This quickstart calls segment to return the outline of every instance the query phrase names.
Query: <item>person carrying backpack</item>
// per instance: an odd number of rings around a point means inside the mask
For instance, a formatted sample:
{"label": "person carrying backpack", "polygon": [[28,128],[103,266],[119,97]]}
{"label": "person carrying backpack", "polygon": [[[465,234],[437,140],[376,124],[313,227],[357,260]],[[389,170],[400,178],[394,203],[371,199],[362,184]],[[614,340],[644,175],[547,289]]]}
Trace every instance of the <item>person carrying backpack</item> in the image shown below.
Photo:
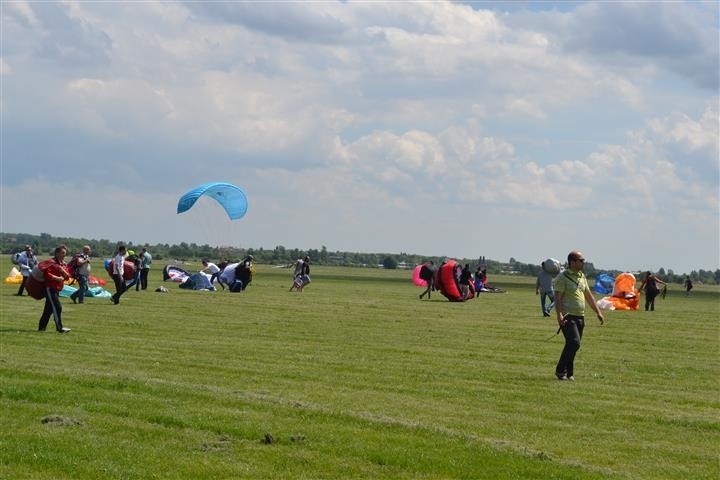
{"label": "person carrying backpack", "polygon": [[57,333],[67,333],[72,330],[64,327],[61,319],[62,309],[62,305],[59,299],[59,293],[64,286],[64,281],[70,278],[64,259],[67,253],[67,247],[64,245],[59,245],[54,250],[54,255],[52,259],[43,262],[38,266],[42,271],[45,305],[38,326],[38,332],[45,332],[51,315],[53,316],[56,327]]}
{"label": "person carrying backpack", "polygon": [[429,301],[431,297],[431,292],[434,288],[434,280],[435,270],[433,261],[428,261],[422,265],[419,275],[419,277],[427,282],[427,289],[418,297],[421,299],[427,294]]}
{"label": "person carrying backpack", "polygon": [[68,266],[69,275],[76,280],[78,284],[78,288],[70,297],[73,302],[83,304],[85,295],[88,289],[88,281],[91,267],[90,262],[91,247],[89,245],[85,245],[80,253],[74,255]]}

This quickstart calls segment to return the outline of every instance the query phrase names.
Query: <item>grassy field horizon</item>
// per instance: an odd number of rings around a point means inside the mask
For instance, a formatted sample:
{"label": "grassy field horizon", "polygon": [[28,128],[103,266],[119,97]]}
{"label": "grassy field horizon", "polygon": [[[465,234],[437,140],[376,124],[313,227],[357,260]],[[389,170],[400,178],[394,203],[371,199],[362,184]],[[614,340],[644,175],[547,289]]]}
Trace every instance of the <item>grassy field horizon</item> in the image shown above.
{"label": "grassy field horizon", "polygon": [[[161,279],[159,264],[152,270],[149,291],[128,292],[117,307],[102,299],[88,299],[84,306],[63,299],[63,321],[74,330],[68,335],[35,332],[43,303],[15,295],[16,285],[0,286],[0,353],[2,426],[0,478],[303,478],[712,479],[720,477],[720,367],[718,355],[720,287],[701,285],[690,298],[674,284],[654,312],[608,312],[604,327],[591,314],[576,362],[576,382],[558,382],[552,373],[563,344],[553,317],[543,319],[531,277],[491,277],[490,282],[507,290],[507,294],[486,294],[466,303],[451,303],[435,293],[430,301],[420,301],[408,271],[314,266],[312,283],[303,294],[287,291],[292,281],[288,270],[259,265],[254,283],[243,293],[185,291]],[[152,291],[161,284],[171,289],[166,295]],[[98,262],[93,273],[107,279]],[[0,262],[0,269],[9,270],[9,262]]]}

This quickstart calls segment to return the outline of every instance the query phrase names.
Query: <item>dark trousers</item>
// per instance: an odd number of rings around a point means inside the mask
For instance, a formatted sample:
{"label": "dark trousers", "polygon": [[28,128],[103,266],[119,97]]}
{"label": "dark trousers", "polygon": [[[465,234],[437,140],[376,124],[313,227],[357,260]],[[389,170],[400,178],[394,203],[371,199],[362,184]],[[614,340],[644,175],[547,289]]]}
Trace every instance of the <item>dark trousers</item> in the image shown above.
{"label": "dark trousers", "polygon": [[658,293],[650,292],[646,292],[645,311],[654,311],[654,306],[655,298],[657,297]]}
{"label": "dark trousers", "polygon": [[140,287],[142,290],[146,290],[148,285],[148,280],[149,268],[144,268],[140,270]]}
{"label": "dark trousers", "polygon": [[28,277],[24,276],[22,277],[22,281],[19,287],[17,294],[18,296],[22,296],[26,285],[28,280]]}
{"label": "dark trousers", "polygon": [[62,307],[58,293],[55,289],[44,287],[45,295],[45,304],[44,309],[39,321],[38,328],[39,331],[45,331],[51,315],[53,316],[57,331],[61,331],[63,327],[61,319]]}
{"label": "dark trousers", "polygon": [[210,281],[211,285],[213,284],[216,279],[218,283],[222,288],[224,291],[225,287],[225,286],[220,279],[220,273],[222,272],[218,272],[211,275]]}
{"label": "dark trousers", "polygon": [[70,295],[70,299],[77,299],[78,303],[83,304],[85,295],[88,289],[88,276],[79,274],[77,279],[78,287],[77,291]]}
{"label": "dark trousers", "polygon": [[562,329],[563,334],[565,338],[565,344],[558,363],[556,367],[556,375],[561,376],[566,375],[569,377],[574,375],[574,360],[576,353],[579,349],[584,327],[584,316],[566,315],[565,317],[566,321]]}
{"label": "dark trousers", "polygon": [[115,285],[116,293],[112,297],[114,303],[116,304],[120,302],[120,297],[126,290],[125,282],[122,275],[117,274],[113,274],[112,277]]}

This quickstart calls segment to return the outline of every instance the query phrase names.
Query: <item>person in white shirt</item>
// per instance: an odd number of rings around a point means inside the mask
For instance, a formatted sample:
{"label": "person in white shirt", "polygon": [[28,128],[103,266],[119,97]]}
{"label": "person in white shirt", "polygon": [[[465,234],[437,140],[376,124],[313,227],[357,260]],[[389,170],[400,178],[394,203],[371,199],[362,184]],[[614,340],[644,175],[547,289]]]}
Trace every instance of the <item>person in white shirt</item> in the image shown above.
{"label": "person in white shirt", "polygon": [[201,271],[207,273],[211,275],[210,282],[212,286],[214,282],[217,279],[219,285],[225,290],[225,286],[220,278],[221,269],[215,264],[211,262],[207,259],[203,259],[202,263],[204,267]]}
{"label": "person in white shirt", "polygon": [[24,251],[18,256],[18,265],[23,278],[16,295],[18,296],[22,296],[32,269],[38,264],[37,260],[30,245],[26,245]]}
{"label": "person in white shirt", "polygon": [[116,292],[112,297],[113,304],[119,304],[121,295],[126,291],[126,285],[123,277],[126,248],[124,245],[119,245],[117,252],[114,258],[112,276],[115,286]]}

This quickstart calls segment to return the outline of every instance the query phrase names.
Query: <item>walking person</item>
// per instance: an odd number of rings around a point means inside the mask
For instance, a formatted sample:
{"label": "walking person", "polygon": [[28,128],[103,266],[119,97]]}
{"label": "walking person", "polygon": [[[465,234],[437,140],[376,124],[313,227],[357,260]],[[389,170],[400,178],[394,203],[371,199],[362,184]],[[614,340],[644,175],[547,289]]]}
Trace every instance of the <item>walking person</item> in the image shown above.
{"label": "walking person", "polygon": [[[536,281],[536,295],[540,294],[541,309],[544,317],[549,317],[551,311],[555,304],[555,295],[553,285],[553,275],[545,271],[542,267]],[[550,303],[546,306],[546,300],[549,299]]]}
{"label": "walking person", "polygon": [[123,245],[119,245],[113,261],[113,266],[111,275],[115,286],[116,292],[112,296],[112,300],[115,305],[119,304],[121,295],[126,291],[126,287],[124,277],[123,279],[124,269],[125,255],[127,251],[126,247]]}
{"label": "walking person", "polygon": [[63,289],[64,281],[70,278],[64,262],[64,258],[67,253],[67,247],[64,245],[59,245],[54,250],[54,255],[52,260],[48,266],[43,270],[45,303],[42,315],[39,320],[38,331],[43,332],[45,331],[51,315],[52,316],[58,333],[67,333],[72,330],[63,326],[61,318],[62,310],[62,305],[59,299],[59,292]]}
{"label": "walking person", "polygon": [[30,245],[26,245],[24,251],[18,256],[18,265],[23,278],[16,295],[18,296],[22,296],[27,284],[28,279],[32,270],[37,264],[38,262]]}
{"label": "walking person", "polygon": [[565,338],[565,344],[555,370],[556,377],[562,381],[569,380],[574,382],[574,359],[579,348],[585,324],[584,318],[586,303],[594,310],[601,325],[604,324],[604,317],[595,300],[590,289],[583,271],[585,259],[582,253],[578,251],[573,251],[568,254],[568,269],[558,276],[554,281],[556,315],[558,324]]}
{"label": "walking person", "polygon": [[148,285],[148,278],[150,267],[152,263],[152,256],[147,250],[147,248],[142,248],[140,255],[140,287],[142,290],[146,290]]}
{"label": "walking person", "polygon": [[426,294],[429,301],[431,298],[431,292],[434,288],[434,278],[435,274],[434,263],[433,261],[428,261],[423,264],[419,273],[419,277],[423,280],[427,282],[427,287],[425,291],[418,296],[421,300]]}
{"label": "walking person", "polygon": [[685,295],[686,297],[691,295],[691,291],[693,288],[693,283],[689,275],[688,276],[687,274],[685,279],[684,284],[686,291]]}
{"label": "walking person", "polygon": [[85,245],[80,253],[76,254],[73,258],[73,265],[74,272],[70,272],[71,276],[77,280],[78,288],[70,297],[73,302],[83,304],[86,292],[88,291],[88,281],[91,269],[90,260],[90,256],[92,251],[90,245]]}
{"label": "walking person", "polygon": [[659,295],[660,291],[658,284],[667,285],[667,283],[661,280],[649,271],[647,271],[639,289],[639,291],[645,290],[645,311],[654,311],[655,305],[655,298]]}

